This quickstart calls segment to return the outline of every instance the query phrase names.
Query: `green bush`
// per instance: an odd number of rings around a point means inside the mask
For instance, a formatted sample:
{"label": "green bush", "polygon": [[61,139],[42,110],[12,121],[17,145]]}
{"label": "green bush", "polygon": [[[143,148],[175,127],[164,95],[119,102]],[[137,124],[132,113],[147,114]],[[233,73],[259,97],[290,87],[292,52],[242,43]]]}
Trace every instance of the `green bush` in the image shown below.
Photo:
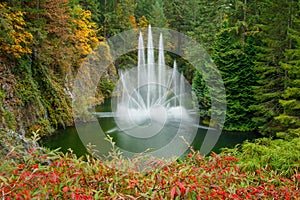
{"label": "green bush", "polygon": [[263,169],[269,171],[273,171],[284,176],[289,177],[296,173],[299,173],[300,167],[300,138],[295,138],[289,141],[289,140],[276,139],[274,140],[270,138],[262,138],[256,139],[253,143],[248,141],[240,145],[233,149],[224,149],[222,154],[228,154],[236,157],[239,159],[239,163],[244,171],[254,171],[259,169]]}

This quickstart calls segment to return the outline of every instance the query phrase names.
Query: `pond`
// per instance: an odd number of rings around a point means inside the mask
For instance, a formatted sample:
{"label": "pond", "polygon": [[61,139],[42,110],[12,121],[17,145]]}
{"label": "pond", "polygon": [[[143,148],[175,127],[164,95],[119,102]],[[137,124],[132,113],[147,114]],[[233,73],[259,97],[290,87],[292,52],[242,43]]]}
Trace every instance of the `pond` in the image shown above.
{"label": "pond", "polygon": [[[41,141],[42,145],[51,149],[61,148],[61,152],[67,152],[70,147],[77,156],[81,156],[87,153],[87,151],[82,142],[79,136],[75,127],[67,127],[69,128],[57,130],[54,135],[49,137],[45,138]],[[231,148],[238,144],[240,144],[246,140],[252,140],[259,137],[253,133],[237,132],[233,132],[223,131],[217,143],[212,150],[213,152],[218,153],[220,152],[220,149],[226,147]],[[195,139],[192,145],[195,149],[200,149],[203,139],[203,135],[200,130]],[[91,124],[87,124],[88,126],[94,126]],[[136,145],[133,141],[132,146]]]}
{"label": "pond", "polygon": [[[82,156],[86,154],[87,150],[81,140],[75,127],[67,127],[69,128],[57,130],[53,135],[42,139],[41,142],[42,145],[51,149],[56,149],[60,147],[62,152],[67,152],[70,148],[78,156]],[[170,138],[175,134],[164,134],[167,136],[162,136],[155,139],[150,140],[152,141],[146,140],[128,139],[128,137],[124,137],[124,134],[116,132],[109,134],[113,139],[117,146],[123,148],[123,147],[132,152],[140,152],[144,151],[149,148],[160,148],[169,142]],[[218,141],[214,147],[211,151],[218,153],[225,147],[231,148],[238,144],[242,143],[246,140],[252,140],[259,137],[252,132],[233,132],[223,131]],[[94,131],[98,122],[100,124],[102,129],[105,131],[109,130],[115,127],[115,121],[111,118],[102,118],[97,122],[92,122],[81,125],[81,135],[83,130],[87,134]],[[206,134],[207,130],[199,128],[195,138],[192,144],[195,150],[199,150]],[[106,101],[102,106],[97,108],[97,111],[108,111],[110,108],[110,101]],[[100,143],[101,147],[103,152],[107,152],[110,150],[111,146]]]}

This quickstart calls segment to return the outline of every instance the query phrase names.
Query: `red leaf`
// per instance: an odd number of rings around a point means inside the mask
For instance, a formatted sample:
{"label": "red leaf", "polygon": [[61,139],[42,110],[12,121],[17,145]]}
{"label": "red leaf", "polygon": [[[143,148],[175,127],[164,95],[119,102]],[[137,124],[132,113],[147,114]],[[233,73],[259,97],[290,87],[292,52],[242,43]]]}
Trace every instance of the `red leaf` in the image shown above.
{"label": "red leaf", "polygon": [[67,186],[66,185],[63,189],[64,194],[65,193],[69,191],[71,189]]}
{"label": "red leaf", "polygon": [[71,194],[71,198],[74,199],[75,199],[75,193],[73,191]]}
{"label": "red leaf", "polygon": [[174,186],[171,191],[171,198],[173,199],[176,195],[176,186]]}
{"label": "red leaf", "polygon": [[50,174],[52,175],[51,182],[53,183],[57,183],[58,182],[57,177],[57,175],[53,172]]}
{"label": "red leaf", "polygon": [[29,200],[31,196],[29,191],[25,189],[24,190],[24,194]]}
{"label": "red leaf", "polygon": [[32,154],[34,150],[34,148],[30,148],[29,151],[30,154]]}
{"label": "red leaf", "polygon": [[18,169],[23,169],[24,167],[24,165],[23,164],[19,164],[18,167]]}
{"label": "red leaf", "polygon": [[179,186],[181,194],[184,195],[186,191],[186,187],[180,182],[178,182],[177,185]]}
{"label": "red leaf", "polygon": [[290,195],[288,191],[288,188],[286,188],[285,192],[285,196],[286,200],[290,200]]}

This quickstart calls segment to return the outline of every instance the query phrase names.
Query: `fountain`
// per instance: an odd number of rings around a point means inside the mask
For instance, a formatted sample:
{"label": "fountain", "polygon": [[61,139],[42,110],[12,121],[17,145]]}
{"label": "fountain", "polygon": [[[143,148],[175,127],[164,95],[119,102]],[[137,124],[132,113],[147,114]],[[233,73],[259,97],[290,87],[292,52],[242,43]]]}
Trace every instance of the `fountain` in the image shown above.
{"label": "fountain", "polygon": [[[152,156],[162,158],[169,158],[178,157],[185,153],[190,145],[201,145],[200,152],[206,155],[216,143],[221,133],[224,122],[226,110],[224,86],[220,74],[207,53],[197,42],[178,32],[166,29],[152,28],[149,25],[148,34],[143,34],[148,31],[143,29],[139,34],[134,30],[124,32],[107,39],[107,44],[101,45],[90,54],[80,68],[74,81],[74,97],[73,104],[75,123],[77,131],[83,144],[93,144],[97,146],[100,155],[108,155],[111,144],[106,141],[107,135],[111,136],[115,144],[124,156],[131,158],[138,154],[146,151]],[[175,60],[172,67],[166,66],[164,51],[173,53],[185,59],[202,74],[211,95],[211,122],[209,127],[199,125],[200,117],[197,102],[190,85],[179,71]],[[137,64],[125,70],[119,70],[119,81],[114,89],[111,104],[100,108],[103,112],[90,112],[100,78],[104,75],[108,67],[121,56],[137,49]],[[96,121],[88,125],[81,123],[83,121]],[[102,55],[112,55],[107,59],[103,59]],[[164,39],[170,45],[164,45]],[[177,51],[183,47],[186,51]],[[180,40],[180,47],[176,39]]]}
{"label": "fountain", "polygon": [[108,134],[117,131],[122,132],[135,138],[150,138],[160,133],[168,133],[164,128],[174,126],[178,129],[185,127],[203,127],[198,125],[199,119],[196,102],[193,100],[191,87],[185,79],[182,73],[178,72],[176,61],[174,61],[173,68],[166,66],[165,62],[164,51],[163,36],[161,32],[159,36],[158,55],[158,63],[155,62],[155,54],[152,35],[151,26],[148,27],[147,60],[145,53],[144,41],[142,33],[140,31],[138,42],[138,62],[137,67],[123,71],[119,71],[120,80],[115,91],[116,96],[112,105],[113,112],[109,113],[103,112],[94,112],[99,117],[114,117],[117,127],[105,132]]}

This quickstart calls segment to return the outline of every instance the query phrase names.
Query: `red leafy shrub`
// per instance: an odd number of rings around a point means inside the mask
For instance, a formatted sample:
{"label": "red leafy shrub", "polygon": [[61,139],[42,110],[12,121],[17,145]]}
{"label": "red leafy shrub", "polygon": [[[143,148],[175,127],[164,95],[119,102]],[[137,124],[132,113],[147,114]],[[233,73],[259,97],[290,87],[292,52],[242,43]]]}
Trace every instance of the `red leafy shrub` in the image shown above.
{"label": "red leafy shrub", "polygon": [[50,152],[41,155],[40,151],[32,150],[22,163],[14,163],[8,167],[1,167],[0,176],[0,198],[5,199],[99,199],[134,199],[138,198],[147,199],[300,199],[300,194],[299,189],[300,175],[296,173],[290,178],[282,177],[271,171],[267,171],[264,169],[258,169],[253,172],[242,172],[235,157],[230,156],[213,154],[209,157],[204,157],[196,152],[189,154],[184,162],[174,162],[168,165],[163,166],[164,161],[160,161],[161,167],[151,171],[144,172],[140,172],[132,170],[119,170],[115,168],[109,167],[108,162],[89,157],[86,161],[77,158],[72,154],[65,154]]}

